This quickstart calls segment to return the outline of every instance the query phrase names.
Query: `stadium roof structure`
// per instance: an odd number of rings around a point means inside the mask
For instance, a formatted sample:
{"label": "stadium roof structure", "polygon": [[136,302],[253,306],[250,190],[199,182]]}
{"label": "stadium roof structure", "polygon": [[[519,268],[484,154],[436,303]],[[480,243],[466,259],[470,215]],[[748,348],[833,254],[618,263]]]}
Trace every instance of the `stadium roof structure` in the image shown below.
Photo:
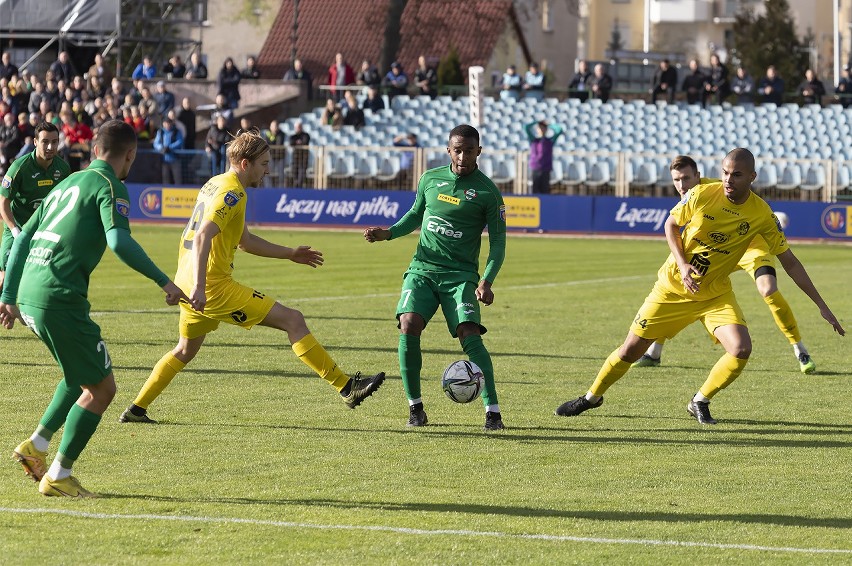
{"label": "stadium roof structure", "polygon": [[[299,2],[284,0],[257,59],[264,76],[281,77],[289,67],[293,51],[314,78],[321,83],[327,81],[327,70],[339,51],[357,74],[361,61],[367,59],[376,64],[382,51],[384,25],[391,2],[387,0],[326,0],[322,2]],[[463,69],[475,65],[487,66],[500,39],[508,29],[514,32],[528,61],[530,57],[512,0],[475,0],[460,2],[441,0],[408,0],[401,18],[401,43],[397,58],[408,74],[414,73],[419,55],[435,60],[446,56],[452,45],[458,52]],[[294,3],[298,5],[297,34],[293,33]]]}

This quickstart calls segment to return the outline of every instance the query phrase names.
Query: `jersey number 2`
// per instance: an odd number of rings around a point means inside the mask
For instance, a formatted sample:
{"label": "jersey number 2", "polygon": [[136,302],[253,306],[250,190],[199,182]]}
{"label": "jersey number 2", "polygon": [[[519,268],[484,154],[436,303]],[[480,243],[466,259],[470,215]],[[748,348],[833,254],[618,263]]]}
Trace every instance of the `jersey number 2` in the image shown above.
{"label": "jersey number 2", "polygon": [[58,203],[67,201],[64,207],[49,223],[44,230],[36,231],[32,239],[35,240],[42,239],[57,243],[61,240],[61,235],[52,231],[60,221],[72,211],[79,197],[79,186],[74,185],[66,188],[61,191],[54,191],[49,194],[45,200],[44,205],[48,208],[42,220],[50,219],[56,212],[60,204]]}
{"label": "jersey number 2", "polygon": [[[204,202],[199,202],[194,209],[182,235],[183,247],[190,250],[193,248],[193,241],[195,232],[204,216],[205,205]],[[192,237],[186,238],[191,231]]]}

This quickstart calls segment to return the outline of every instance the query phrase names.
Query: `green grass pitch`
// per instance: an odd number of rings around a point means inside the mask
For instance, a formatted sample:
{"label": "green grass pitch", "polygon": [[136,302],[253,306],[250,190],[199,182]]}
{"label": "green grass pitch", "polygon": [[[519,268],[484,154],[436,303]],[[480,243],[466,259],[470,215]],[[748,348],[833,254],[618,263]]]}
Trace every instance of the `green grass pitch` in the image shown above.
{"label": "green grass pitch", "polygon": [[[743,375],[713,401],[718,426],[701,428],[684,409],[721,353],[695,324],[665,346],[662,368],[634,368],[608,392],[603,407],[569,420],[552,416],[557,404],[585,392],[606,356],[619,345],[668,252],[664,241],[509,236],[506,262],[495,284],[496,302],[483,311],[507,431],[485,434],[481,404],[455,405],[440,392],[440,373],[449,362],[465,357],[438,314],[424,334],[423,394],[431,425],[420,430],[406,430],[407,406],[399,376],[394,311],[403,272],[417,243],[415,237],[369,245],[359,233],[257,229],[258,234],[285,245],[311,244],[325,253],[326,265],[317,269],[237,253],[236,278],[304,312],[313,333],[347,372],[385,370],[389,377],[382,389],[354,411],[295,358],[283,333],[259,327],[249,332],[227,326],[210,335],[201,353],[149,409],[159,426],[118,424],[117,417],[137,393],[156,361],[177,342],[177,309],[164,306],[160,290],[107,252],[91,283],[90,301],[113,358],[119,393],[74,471],[86,487],[103,495],[98,500],[70,501],[43,497],[10,457],[14,446],[33,432],[60,375],[41,343],[24,327],[0,332],[0,445],[5,463],[0,481],[0,562],[27,564],[491,564],[852,563],[852,403],[852,347],[823,321],[815,307],[778,266],[780,287],[794,310],[819,373],[805,377],[749,277],[740,271],[731,277],[754,338],[754,353]],[[794,244],[794,249],[834,312],[850,331],[852,246]],[[136,226],[133,233],[164,271],[173,273],[181,226]]]}

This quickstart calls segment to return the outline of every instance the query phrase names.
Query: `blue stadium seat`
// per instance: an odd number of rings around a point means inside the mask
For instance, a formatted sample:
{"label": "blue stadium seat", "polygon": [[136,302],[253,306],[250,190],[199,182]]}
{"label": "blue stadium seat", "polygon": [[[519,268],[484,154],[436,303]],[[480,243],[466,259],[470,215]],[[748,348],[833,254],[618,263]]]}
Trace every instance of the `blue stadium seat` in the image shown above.
{"label": "blue stadium seat", "polygon": [[852,186],[852,163],[848,162],[842,162],[837,164],[836,177],[836,187],[838,191],[849,190]]}
{"label": "blue stadium seat", "polygon": [[778,182],[778,172],[775,163],[770,161],[762,163],[758,161],[758,171],[756,179],[752,184],[753,188],[760,190],[764,190],[775,187]]}
{"label": "blue stadium seat", "polygon": [[588,177],[585,184],[591,187],[598,187],[610,185],[613,181],[612,170],[610,166],[610,162],[606,159],[592,158],[592,163],[590,164]]}
{"label": "blue stadium seat", "polygon": [[803,176],[799,163],[792,161],[788,161],[785,166],[776,187],[782,190],[792,190],[800,187],[803,181]]}
{"label": "blue stadium seat", "polygon": [[563,184],[570,186],[575,186],[585,184],[588,178],[586,164],[583,160],[569,161],[566,166]]}
{"label": "blue stadium seat", "polygon": [[826,183],[826,179],[825,170],[823,166],[817,163],[812,163],[805,171],[804,178],[800,186],[801,189],[805,191],[817,191],[822,190]]}

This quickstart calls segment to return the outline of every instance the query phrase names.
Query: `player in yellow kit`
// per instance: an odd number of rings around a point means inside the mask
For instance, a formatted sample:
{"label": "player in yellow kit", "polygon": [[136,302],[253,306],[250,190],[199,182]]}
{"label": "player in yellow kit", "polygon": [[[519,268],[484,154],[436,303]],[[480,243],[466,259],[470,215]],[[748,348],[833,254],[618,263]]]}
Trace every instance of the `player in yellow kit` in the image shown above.
{"label": "player in yellow kit", "polygon": [[656,339],[672,337],[693,322],[700,321],[725,351],[699,390],[688,403],[687,410],[701,424],[716,424],[709,410],[710,399],[734,381],[744,369],[752,350],[751,339],[743,315],[732,290],[729,277],[756,235],[762,236],[772,254],[776,255],[787,273],[819,308],[822,316],[841,336],[846,333],[817,290],[803,266],[790,249],[782,231],[768,204],[750,190],[756,176],[754,156],[747,149],[739,148],[728,153],[722,164],[722,182],[696,186],[673,208],[665,224],[665,234],[671,253],[658,272],[658,279],[635,318],[623,345],[609,355],[588,392],[583,396],[563,403],[554,412],[559,416],[575,416],[602,405],[606,390],[625,374]]}
{"label": "player in yellow kit", "polygon": [[[738,267],[748,273],[754,280],[758,291],[764,299],[780,331],[785,335],[792,346],[802,373],[811,374],[816,370],[816,366],[803,343],[796,319],[789,305],[778,288],[774,258],[765,240],[760,236],[756,236],[738,263]],[[696,162],[688,156],[678,156],[672,162],[669,169],[675,188],[682,197],[696,185],[717,182],[719,180],[701,178]],[[660,365],[662,349],[665,337],[653,342],[646,352],[634,365],[638,367],[656,367]]]}
{"label": "player in yellow kit", "polygon": [[240,132],[228,145],[229,172],[211,178],[199,192],[194,210],[181,238],[176,283],[198,308],[181,302],[178,345],[160,359],[135,400],[120,416],[120,422],[154,423],[147,415],[147,408],[174,378],[198,353],[207,335],[224,322],[249,329],[256,325],[267,326],[286,332],[294,352],[299,359],[335,388],[349,408],[354,408],[377,390],[384,380],[384,372],[368,377],[358,373],[351,377],[343,372],[309,331],[302,313],[284,306],[262,292],[236,282],[232,277],[234,256],[237,248],[254,255],[288,260],[315,268],[323,264],[322,253],[307,246],[293,248],[277,245],[251,233],[245,223],[246,187],[257,187],[268,172],[270,156],[268,143],[256,131]]}

